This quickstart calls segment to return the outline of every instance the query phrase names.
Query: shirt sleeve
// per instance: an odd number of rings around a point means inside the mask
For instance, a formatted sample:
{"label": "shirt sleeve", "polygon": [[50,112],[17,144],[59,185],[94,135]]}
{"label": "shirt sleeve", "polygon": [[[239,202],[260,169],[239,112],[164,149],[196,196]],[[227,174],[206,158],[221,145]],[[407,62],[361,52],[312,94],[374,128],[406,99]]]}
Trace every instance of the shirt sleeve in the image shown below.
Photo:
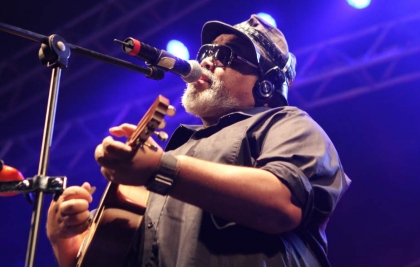
{"label": "shirt sleeve", "polygon": [[259,168],[269,171],[278,177],[291,191],[302,211],[302,225],[321,225],[327,221],[341,196],[349,185],[350,181],[343,171],[337,152],[330,139],[318,124],[304,112],[297,109],[291,112],[280,112],[275,115],[265,122],[265,126],[257,133],[261,148],[256,163]]}

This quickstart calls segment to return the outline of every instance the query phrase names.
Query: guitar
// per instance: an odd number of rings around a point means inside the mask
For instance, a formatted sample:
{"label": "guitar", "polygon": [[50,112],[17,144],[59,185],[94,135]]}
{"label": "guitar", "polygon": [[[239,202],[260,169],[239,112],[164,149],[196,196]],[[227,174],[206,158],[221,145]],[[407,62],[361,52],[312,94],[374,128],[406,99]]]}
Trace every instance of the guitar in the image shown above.
{"label": "guitar", "polygon": [[[146,208],[149,194],[145,187],[121,185],[109,182],[101,199],[95,215],[90,224],[88,233],[85,237],[79,250],[77,257],[77,267],[90,267],[94,266],[109,267],[114,267],[121,266],[127,256],[136,235],[137,230],[141,225]],[[155,132],[157,128],[162,128],[164,123],[163,119],[165,115],[174,115],[174,110],[172,106],[169,106],[169,100],[160,95],[158,97],[140,121],[132,135],[127,139],[127,144],[135,148],[146,145],[152,148],[146,141]],[[159,138],[163,139],[168,138],[166,134],[162,132]]]}

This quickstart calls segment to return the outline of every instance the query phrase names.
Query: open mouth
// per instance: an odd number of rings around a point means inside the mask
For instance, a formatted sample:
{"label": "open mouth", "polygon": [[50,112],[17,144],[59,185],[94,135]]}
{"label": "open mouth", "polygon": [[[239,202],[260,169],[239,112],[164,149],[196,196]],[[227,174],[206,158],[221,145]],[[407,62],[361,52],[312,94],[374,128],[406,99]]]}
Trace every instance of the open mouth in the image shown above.
{"label": "open mouth", "polygon": [[202,82],[206,82],[210,84],[212,83],[211,80],[212,79],[210,79],[204,74],[202,74],[199,80],[204,81]]}

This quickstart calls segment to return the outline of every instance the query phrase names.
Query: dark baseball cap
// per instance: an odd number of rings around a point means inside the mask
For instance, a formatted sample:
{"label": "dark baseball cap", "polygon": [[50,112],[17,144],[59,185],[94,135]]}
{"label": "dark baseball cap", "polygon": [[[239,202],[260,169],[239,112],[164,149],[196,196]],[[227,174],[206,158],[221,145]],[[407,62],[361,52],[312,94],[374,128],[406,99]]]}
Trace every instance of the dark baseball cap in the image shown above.
{"label": "dark baseball cap", "polygon": [[[295,70],[296,60],[294,55],[289,52],[287,42],[283,33],[278,29],[262,19],[262,18],[256,15],[251,15],[250,19],[241,23],[237,24],[233,26],[220,21],[210,21],[204,24],[201,37],[202,41],[202,44],[208,44],[214,41],[220,34],[234,34],[243,38],[248,41],[249,48],[255,51],[253,58],[247,58],[247,60],[259,65],[262,74],[266,73],[267,71],[276,66],[280,68],[285,74],[287,84],[289,87],[292,83],[296,74]],[[285,97],[287,100],[287,92]]]}

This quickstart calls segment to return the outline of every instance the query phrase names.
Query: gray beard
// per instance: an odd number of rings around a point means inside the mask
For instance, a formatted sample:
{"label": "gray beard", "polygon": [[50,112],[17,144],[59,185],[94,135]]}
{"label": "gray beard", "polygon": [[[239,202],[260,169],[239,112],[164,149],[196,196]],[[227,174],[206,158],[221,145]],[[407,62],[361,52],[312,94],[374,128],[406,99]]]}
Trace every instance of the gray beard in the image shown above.
{"label": "gray beard", "polygon": [[187,84],[187,86],[182,97],[182,103],[187,113],[203,118],[210,117],[220,117],[233,111],[240,107],[240,103],[238,99],[234,98],[223,82],[215,76],[209,71],[203,68],[203,74],[209,78],[211,84],[210,88],[203,91],[198,91],[194,84]]}

